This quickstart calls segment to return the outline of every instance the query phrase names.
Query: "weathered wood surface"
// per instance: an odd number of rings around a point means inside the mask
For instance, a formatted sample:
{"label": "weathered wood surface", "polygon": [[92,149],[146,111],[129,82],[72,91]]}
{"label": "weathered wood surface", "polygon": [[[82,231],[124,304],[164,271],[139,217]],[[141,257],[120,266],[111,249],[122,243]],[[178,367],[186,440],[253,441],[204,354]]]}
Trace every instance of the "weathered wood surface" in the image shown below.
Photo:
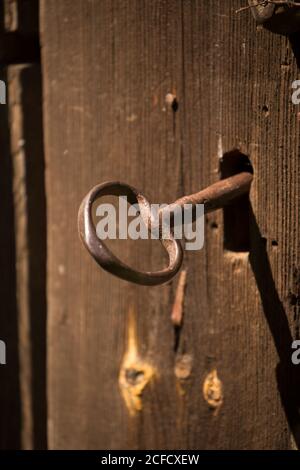
{"label": "weathered wood surface", "polygon": [[46,446],[45,345],[46,300],[45,295],[45,203],[41,108],[41,87],[40,66],[36,64],[10,65],[2,76],[7,86],[7,105],[1,105],[0,112],[2,153],[1,162],[1,203],[2,223],[0,243],[2,281],[1,290],[0,338],[6,343],[7,353],[7,364],[1,367],[1,421],[0,448],[40,448]]}
{"label": "weathered wood surface", "polygon": [[[14,223],[15,269],[16,281],[15,294],[16,298],[19,369],[18,376],[20,391],[21,424],[15,433],[19,432],[21,437],[21,448],[28,449],[46,447],[46,383],[45,379],[46,369],[45,357],[46,347],[46,294],[45,289],[46,275],[45,271],[46,249],[46,226],[42,121],[40,64],[26,64],[9,66],[7,70],[8,96],[10,140],[10,156],[13,170],[12,179]],[[9,361],[7,367],[12,367]]]}
{"label": "weathered wood surface", "polygon": [[[235,14],[243,1],[114,1],[42,0],[41,12],[44,89],[44,118],[47,178],[48,262],[48,427],[50,448],[191,448],[287,449],[299,444],[299,374],[290,361],[292,339],[299,334],[299,185],[299,109],[291,103],[291,82],[297,78],[297,38],[293,38],[294,52],[290,40],[256,28],[250,12]],[[152,202],[168,202],[185,193],[197,190],[217,180],[222,154],[236,148],[249,156],[254,167],[255,177],[251,193],[251,254],[236,253],[223,250],[222,210],[207,217],[205,247],[201,252],[187,253],[185,265],[187,272],[184,306],[184,323],[176,344],[170,317],[176,290],[176,281],[156,288],[145,288],[127,284],[100,270],[78,241],[76,216],[81,199],[94,184],[107,180],[120,179],[143,189]],[[153,268],[161,264],[160,251],[150,246],[135,251],[133,242],[117,245],[125,260],[134,260],[137,266]],[[175,94],[179,105],[176,112],[164,102],[168,93]],[[120,383],[130,386],[121,393],[118,376],[122,367]],[[129,351],[126,356],[128,331],[130,336]]]}
{"label": "weathered wood surface", "polygon": [[[17,310],[15,293],[16,287],[14,233],[13,195],[12,184],[12,164],[10,156],[10,143],[8,125],[8,108],[4,105],[0,105],[0,144],[1,148],[0,169],[0,212],[1,216],[0,243],[0,267],[2,275],[2,281],[0,285],[1,304],[0,317],[0,330],[1,340],[10,347],[6,352],[6,361],[10,363],[10,368],[3,364],[0,368],[0,378],[1,382],[0,393],[0,411],[1,415],[0,426],[0,449],[13,448],[18,448],[20,445],[20,437],[19,433],[20,423],[19,359],[18,350]],[[6,71],[1,67],[0,79],[6,81],[7,77]]]}
{"label": "weathered wood surface", "polygon": [[[1,227],[0,232],[0,268],[2,275],[1,282],[0,337],[6,344],[6,365],[0,366],[0,449],[39,448],[46,447],[45,323],[46,317],[45,277],[46,235],[43,145],[42,135],[43,131],[41,101],[41,77],[38,56],[28,46],[28,38],[35,51],[39,50],[38,35],[38,2],[34,0],[6,0],[0,4],[0,61],[1,79],[6,83],[6,104],[0,104],[0,145],[1,149],[0,168]],[[21,61],[23,65],[11,65]]]}

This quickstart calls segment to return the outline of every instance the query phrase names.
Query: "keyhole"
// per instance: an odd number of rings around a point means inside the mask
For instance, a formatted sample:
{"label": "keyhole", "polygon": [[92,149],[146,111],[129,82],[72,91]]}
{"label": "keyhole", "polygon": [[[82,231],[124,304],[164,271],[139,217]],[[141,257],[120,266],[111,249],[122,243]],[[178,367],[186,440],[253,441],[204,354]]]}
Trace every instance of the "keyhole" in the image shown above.
{"label": "keyhole", "polygon": [[[224,232],[224,249],[235,252],[248,252],[250,249],[250,206],[249,197],[247,194],[223,208]],[[221,179],[226,178],[234,175],[242,171],[246,171],[253,174],[253,168],[249,159],[246,155],[242,154],[239,150],[232,150],[232,151],[225,153],[220,163]]]}

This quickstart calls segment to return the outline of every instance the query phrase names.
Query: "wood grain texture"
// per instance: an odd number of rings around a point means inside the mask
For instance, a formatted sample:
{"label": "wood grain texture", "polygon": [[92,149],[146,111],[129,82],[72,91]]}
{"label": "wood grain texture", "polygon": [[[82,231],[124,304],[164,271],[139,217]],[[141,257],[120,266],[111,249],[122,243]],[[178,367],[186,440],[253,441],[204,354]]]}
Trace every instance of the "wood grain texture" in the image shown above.
{"label": "wood grain texture", "polygon": [[[17,314],[19,369],[21,424],[19,429],[22,449],[46,448],[46,385],[45,381],[46,323],[46,296],[45,287],[46,275],[45,271],[46,253],[46,229],[43,140],[41,85],[40,64],[23,64],[8,67],[7,76],[9,103],[8,121],[10,132],[10,156],[13,170],[12,181],[13,190],[15,263],[16,283],[15,291]],[[7,368],[12,366],[9,362]]]}
{"label": "wood grain texture", "polygon": [[[12,182],[13,178],[13,172],[10,148],[10,139],[8,123],[8,106],[0,105],[0,145],[1,149],[0,168],[0,215],[1,219],[0,228],[0,269],[3,274],[0,286],[1,303],[0,316],[0,338],[6,343],[6,358],[7,364],[0,367],[0,378],[1,382],[0,393],[0,449],[6,449],[20,448],[20,421],[21,417],[20,396],[20,371],[18,349],[18,325],[16,295],[16,268],[14,226],[14,211]],[[0,77],[7,84],[7,71],[1,66]]]}
{"label": "wood grain texture", "polygon": [[[250,13],[234,14],[243,1],[120,1],[46,0],[41,6],[43,75],[44,79],[44,117],[47,181],[48,256],[48,427],[50,448],[118,448],[287,449],[299,444],[299,373],[290,361],[292,339],[299,335],[299,132],[298,109],[291,102],[291,83],[297,76],[297,38],[288,39],[257,28]],[[220,159],[224,153],[236,148],[249,156],[253,165],[255,177],[251,193],[251,254],[227,252],[223,250],[223,223],[221,211],[207,216],[205,246],[201,253],[186,252],[185,265],[187,272],[183,326],[176,339],[170,319],[177,281],[155,288],[145,288],[128,284],[101,271],[80,244],[77,233],[77,210],[86,192],[99,181],[119,179],[141,188],[152,202],[168,202],[218,180]],[[129,413],[120,391],[118,377],[126,349],[130,308],[136,313],[138,356],[156,370],[153,380],[142,389],[142,409],[133,415]],[[161,253],[156,246],[124,242],[114,244],[125,260],[147,269],[161,265]],[[177,96],[178,108],[175,112],[164,100],[168,92]],[[214,394],[215,400],[205,401],[203,385]],[[220,406],[210,406],[216,400]]]}

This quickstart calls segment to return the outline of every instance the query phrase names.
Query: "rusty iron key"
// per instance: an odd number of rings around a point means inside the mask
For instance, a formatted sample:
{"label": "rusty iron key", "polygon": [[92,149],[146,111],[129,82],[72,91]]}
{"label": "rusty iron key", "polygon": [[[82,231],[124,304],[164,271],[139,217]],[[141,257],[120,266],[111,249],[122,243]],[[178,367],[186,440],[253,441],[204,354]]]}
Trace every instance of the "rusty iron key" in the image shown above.
{"label": "rusty iron key", "polygon": [[[169,238],[163,238],[160,231],[159,239],[169,255],[169,265],[164,269],[155,272],[135,270],[121,261],[110,251],[102,240],[97,236],[95,226],[92,219],[92,207],[95,200],[102,196],[126,196],[129,204],[138,204],[142,218],[148,229],[151,229],[151,216],[150,204],[144,195],[135,188],[127,184],[119,182],[105,182],[92,188],[82,201],[78,215],[78,226],[80,238],[91,255],[102,268],[124,280],[143,285],[158,285],[168,281],[174,277],[182,265],[183,257],[182,247],[178,239],[175,239],[171,231]],[[192,209],[192,219],[195,220],[196,214],[195,208],[197,204],[204,204],[204,214],[219,209],[245,194],[249,193],[253,175],[249,172],[241,172],[235,175],[219,181],[213,184],[197,193],[182,197],[159,211],[159,218],[160,224],[166,215],[172,215],[178,207],[183,209],[186,204],[190,204]]]}

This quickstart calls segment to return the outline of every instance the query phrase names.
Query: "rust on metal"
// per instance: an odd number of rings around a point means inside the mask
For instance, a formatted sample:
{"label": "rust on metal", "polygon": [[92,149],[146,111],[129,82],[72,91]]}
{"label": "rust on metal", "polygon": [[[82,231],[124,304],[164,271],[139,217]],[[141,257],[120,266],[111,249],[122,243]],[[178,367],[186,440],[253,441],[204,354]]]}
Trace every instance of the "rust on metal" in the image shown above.
{"label": "rust on metal", "polygon": [[184,298],[186,283],[187,272],[186,270],[182,270],[180,274],[176,291],[174,304],[173,305],[171,316],[171,320],[174,326],[178,327],[182,326],[184,309]]}
{"label": "rust on metal", "polygon": [[[159,229],[159,239],[168,254],[169,260],[168,267],[156,272],[139,271],[132,268],[120,260],[110,251],[102,240],[98,238],[92,218],[92,206],[94,201],[101,196],[127,196],[129,204],[138,204],[144,221],[149,231],[151,227],[151,217],[150,204],[142,192],[127,184],[119,182],[106,182],[93,187],[83,200],[80,207],[78,217],[78,227],[80,238],[91,255],[102,268],[122,279],[143,285],[159,285],[172,279],[177,273],[182,265],[183,253],[179,240],[175,239],[171,232],[168,238],[163,238]],[[162,220],[166,217],[172,222],[172,217],[175,211],[187,204],[191,204],[192,220],[196,219],[196,204],[203,204],[205,213],[220,209],[234,200],[249,192],[253,177],[250,172],[242,172],[217,182],[197,193],[182,197],[164,208],[159,212],[160,228]]]}

